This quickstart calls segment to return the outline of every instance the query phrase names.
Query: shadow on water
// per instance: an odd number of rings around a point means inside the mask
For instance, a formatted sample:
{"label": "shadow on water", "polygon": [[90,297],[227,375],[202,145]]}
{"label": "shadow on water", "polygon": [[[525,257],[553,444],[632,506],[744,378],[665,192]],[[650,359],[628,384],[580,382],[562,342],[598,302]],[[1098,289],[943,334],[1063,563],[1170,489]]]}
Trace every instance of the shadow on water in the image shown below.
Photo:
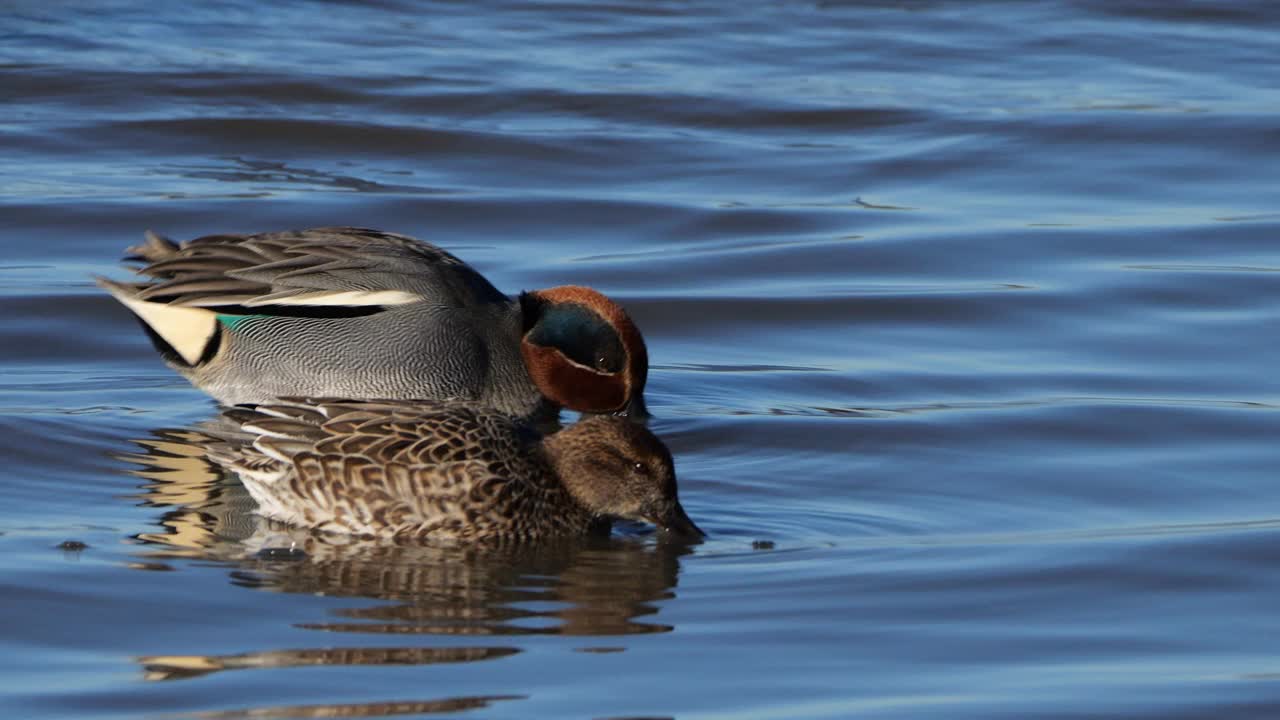
{"label": "shadow on water", "polygon": [[[142,546],[129,567],[151,571],[174,570],[174,562],[211,561],[226,565],[232,585],[253,589],[351,600],[350,606],[330,609],[331,622],[294,622],[291,627],[318,632],[317,646],[214,655],[197,653],[137,657],[147,681],[190,679],[224,671],[322,666],[398,666],[472,663],[502,659],[523,652],[516,639],[532,635],[617,636],[671,632],[673,625],[655,621],[660,601],[673,598],[682,556],[692,551],[687,546],[653,542],[652,536],[624,535],[567,540],[559,543],[483,547],[453,544],[396,544],[390,541],[313,533],[255,516],[254,502],[237,479],[203,458],[207,444],[225,441],[225,430],[214,421],[182,429],[158,429],[148,438],[134,441],[142,451],[117,455],[136,467],[128,472],[144,480],[137,500],[165,511],[156,528],[132,536]],[[336,717],[458,712],[525,696],[496,695],[420,701],[265,708],[197,715],[201,717]],[[484,645],[432,646],[393,642],[371,646],[333,646],[335,633],[420,638],[504,638]],[[618,652],[626,650],[613,641],[605,646],[578,648],[584,652]]]}

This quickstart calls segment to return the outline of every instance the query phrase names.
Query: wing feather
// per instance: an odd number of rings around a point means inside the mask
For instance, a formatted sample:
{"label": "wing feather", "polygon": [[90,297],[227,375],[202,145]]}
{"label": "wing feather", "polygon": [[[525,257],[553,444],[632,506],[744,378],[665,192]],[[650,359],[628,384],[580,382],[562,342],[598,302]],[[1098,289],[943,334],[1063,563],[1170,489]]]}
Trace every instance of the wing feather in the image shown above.
{"label": "wing feather", "polygon": [[509,301],[468,264],[439,247],[404,236],[362,228],[334,227],[252,235],[210,235],[178,244],[150,232],[142,245],[128,248],[126,259],[145,263],[135,271],[151,281],[135,286],[140,299],[176,305],[210,307],[220,303],[268,310],[271,305],[385,305],[421,302],[457,307]]}
{"label": "wing feather", "polygon": [[529,454],[523,427],[505,415],[465,402],[425,402],[314,400],[289,399],[252,409],[234,408],[226,413],[258,438],[233,463],[265,515],[287,522],[357,534],[467,537],[520,531],[537,498],[556,492],[539,462]]}

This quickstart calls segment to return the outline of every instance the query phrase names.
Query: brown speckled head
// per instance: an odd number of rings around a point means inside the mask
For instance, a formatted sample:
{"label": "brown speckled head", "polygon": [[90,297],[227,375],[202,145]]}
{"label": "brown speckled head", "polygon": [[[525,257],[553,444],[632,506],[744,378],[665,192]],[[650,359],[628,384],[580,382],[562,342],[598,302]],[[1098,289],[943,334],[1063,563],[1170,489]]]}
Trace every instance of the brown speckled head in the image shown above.
{"label": "brown speckled head", "polygon": [[561,286],[549,289],[523,293],[520,298],[523,321],[521,353],[532,380],[546,398],[571,410],[594,413],[618,412],[643,408],[642,394],[647,377],[648,360],[644,340],[632,320],[618,304],[593,289],[579,286]]}
{"label": "brown speckled head", "polygon": [[671,454],[663,442],[647,429],[624,418],[613,416],[589,416],[543,441],[551,462],[562,482],[579,503],[596,515],[649,522],[669,532],[695,539],[705,535],[688,516],[679,502],[674,465]]}

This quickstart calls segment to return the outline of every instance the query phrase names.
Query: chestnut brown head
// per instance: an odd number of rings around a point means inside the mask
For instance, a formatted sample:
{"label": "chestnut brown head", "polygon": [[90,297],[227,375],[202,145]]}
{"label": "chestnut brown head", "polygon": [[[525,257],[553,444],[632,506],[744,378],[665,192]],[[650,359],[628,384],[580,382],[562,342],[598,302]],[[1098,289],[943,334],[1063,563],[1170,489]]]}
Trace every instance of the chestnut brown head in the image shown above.
{"label": "chestnut brown head", "polygon": [[534,383],[547,399],[563,407],[580,412],[644,415],[643,390],[647,378],[648,360],[644,339],[626,312],[616,303],[594,289],[578,286],[561,286],[549,289],[522,293],[520,299],[523,322],[521,342],[522,358]]}

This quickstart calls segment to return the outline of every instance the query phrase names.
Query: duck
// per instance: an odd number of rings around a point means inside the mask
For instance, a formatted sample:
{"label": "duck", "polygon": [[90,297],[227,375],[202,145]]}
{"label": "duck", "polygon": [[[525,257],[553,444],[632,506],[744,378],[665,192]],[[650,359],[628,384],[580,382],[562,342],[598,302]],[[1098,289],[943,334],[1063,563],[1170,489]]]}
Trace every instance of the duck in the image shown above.
{"label": "duck", "polygon": [[339,397],[351,399],[457,399],[475,401],[521,418],[564,409],[590,413],[618,413],[643,420],[648,417],[643,395],[649,363],[644,339],[625,309],[602,293],[584,286],[567,285],[506,296],[468,264],[438,246],[404,235],[357,227],[322,227],[281,232],[209,235],[178,243],[148,230],[143,244],[126,249],[125,263],[138,263],[143,282],[122,282],[96,276],[97,283],[134,314],[167,364],[223,405],[261,404],[283,396]]}
{"label": "duck", "polygon": [[552,434],[537,434],[529,425],[503,412],[466,401],[369,401],[287,398],[268,404],[223,409],[224,414],[246,434],[245,442],[227,443],[209,450],[210,461],[237,474],[257,504],[257,513],[275,521],[319,532],[413,543],[421,540],[528,542],[608,532],[616,518],[651,523],[677,538],[696,541],[706,535],[689,517],[679,501],[673,458],[664,443],[646,427],[617,415],[589,415]]}

